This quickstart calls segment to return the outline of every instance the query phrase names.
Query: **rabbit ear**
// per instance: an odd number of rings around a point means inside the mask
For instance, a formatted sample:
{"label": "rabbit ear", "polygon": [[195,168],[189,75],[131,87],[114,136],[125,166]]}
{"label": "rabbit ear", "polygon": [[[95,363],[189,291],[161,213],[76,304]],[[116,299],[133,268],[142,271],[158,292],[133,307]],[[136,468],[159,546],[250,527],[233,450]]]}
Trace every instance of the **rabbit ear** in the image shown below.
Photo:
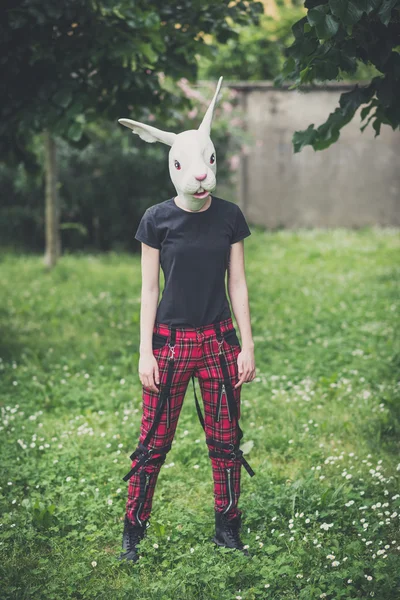
{"label": "rabbit ear", "polygon": [[203,118],[202,122],[197,130],[205,132],[210,137],[212,119],[219,91],[222,83],[223,77],[221,76],[218,81],[217,88],[213,98]]}
{"label": "rabbit ear", "polygon": [[121,118],[123,119],[118,119],[119,123],[129,128],[141,138],[147,142],[152,143],[158,141],[168,145],[172,146],[175,140],[177,134],[171,132],[163,131],[155,127],[142,123],[129,119]]}

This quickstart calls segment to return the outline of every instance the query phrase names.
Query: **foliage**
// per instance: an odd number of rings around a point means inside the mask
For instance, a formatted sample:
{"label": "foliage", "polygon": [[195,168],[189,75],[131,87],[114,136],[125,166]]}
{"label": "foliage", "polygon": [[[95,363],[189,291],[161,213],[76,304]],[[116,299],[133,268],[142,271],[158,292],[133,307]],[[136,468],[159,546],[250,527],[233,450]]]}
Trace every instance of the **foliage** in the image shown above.
{"label": "foliage", "polygon": [[[168,165],[168,147],[161,144],[148,144],[116,122],[87,125],[86,130],[90,143],[83,149],[75,148],[61,138],[58,139],[58,148],[62,246],[66,251],[83,250],[138,250],[140,245],[134,238],[136,228],[145,209],[174,195],[175,190],[170,180]],[[0,205],[0,244],[28,250],[40,251],[44,245],[43,180],[40,172],[30,172],[22,164],[17,168],[0,164],[0,184],[2,188],[2,197]],[[218,183],[215,193],[224,186],[228,186],[234,173],[232,164],[245,138],[241,126],[242,111],[237,104],[237,94],[223,86],[220,100],[216,108],[212,129],[212,136],[218,155]],[[146,108],[143,121],[176,132],[198,127],[215,90],[215,81],[194,87],[184,77],[176,82],[165,76],[162,82],[164,93],[183,97],[189,108],[181,111],[174,107],[173,114],[159,120]],[[36,136],[34,150],[38,164],[43,164],[42,136]],[[129,113],[129,117],[137,119],[138,115]]]}
{"label": "foliage", "polygon": [[382,124],[390,125],[394,131],[400,127],[400,0],[306,0],[305,5],[308,10],[307,15],[294,24],[292,29],[295,40],[287,51],[287,60],[281,74],[276,81],[281,84],[285,79],[294,80],[294,88],[316,81],[324,81],[338,78],[344,74],[354,74],[359,64],[372,65],[378,72],[367,85],[361,86],[357,84],[354,89],[341,95],[339,105],[323,124],[316,129],[313,123],[307,129],[294,133],[293,142],[295,152],[299,151],[306,145],[311,145],[316,150],[323,150],[339,139],[341,128],[350,121],[361,106],[365,105],[361,111],[362,132],[371,121],[375,132],[375,136],[379,135]]}
{"label": "foliage", "polygon": [[133,111],[140,118],[144,106],[158,115],[165,114],[174,107],[174,95],[163,91],[159,78],[159,72],[178,80],[182,76],[194,82],[197,70],[196,56],[210,52],[209,46],[203,42],[203,35],[212,33],[219,42],[224,43],[235,33],[227,21],[229,16],[232,22],[242,23],[258,19],[261,5],[255,1],[228,3],[224,1],[185,0],[179,3],[163,0],[150,3],[144,0],[84,0],[80,2],[73,0],[9,0],[1,4],[0,13],[1,95],[0,124],[1,154],[9,160],[25,161],[34,168],[34,157],[29,151],[31,136],[46,129],[82,149],[89,141],[86,124],[105,120],[114,122],[122,116],[129,116]]}
{"label": "foliage", "polygon": [[158,479],[148,536],[141,545],[142,557],[137,565],[119,564],[127,485],[122,479],[130,465],[129,456],[136,446],[141,416],[141,387],[137,371],[139,345],[140,257],[124,254],[67,256],[48,274],[37,256],[0,255],[2,278],[0,289],[0,446],[1,456],[0,509],[0,568],[2,599],[39,598],[43,600],[75,599],[159,600],[274,600],[393,599],[399,597],[400,547],[399,528],[399,356],[399,238],[397,229],[265,231],[254,230],[246,242],[247,276],[251,301],[257,377],[241,389],[243,442],[255,442],[248,458],[256,474],[252,479],[243,470],[239,505],[244,511],[242,538],[249,547],[251,559],[228,549],[215,548],[211,541],[214,524],[211,472],[203,431],[197,417],[192,388],[188,388],[173,445]]}
{"label": "foliage", "polygon": [[305,10],[296,3],[285,3],[276,5],[276,14],[263,14],[260,18],[260,22],[256,25],[246,24],[242,25],[238,24],[234,26],[237,36],[219,44],[213,44],[214,49],[212,58],[204,57],[199,58],[200,69],[198,74],[205,79],[218,77],[222,72],[226,78],[235,81],[239,80],[243,81],[270,80],[276,77],[282,69],[284,58],[284,51],[293,38],[291,28],[294,21],[304,15]]}

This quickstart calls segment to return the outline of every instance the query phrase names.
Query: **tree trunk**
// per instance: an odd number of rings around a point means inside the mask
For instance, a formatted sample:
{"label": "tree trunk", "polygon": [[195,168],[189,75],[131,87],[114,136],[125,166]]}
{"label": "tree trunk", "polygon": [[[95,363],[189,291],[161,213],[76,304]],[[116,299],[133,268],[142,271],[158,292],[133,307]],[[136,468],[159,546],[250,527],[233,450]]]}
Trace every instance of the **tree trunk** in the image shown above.
{"label": "tree trunk", "polygon": [[51,268],[55,265],[61,254],[61,244],[59,224],[60,220],[57,178],[57,163],[56,146],[55,141],[50,132],[45,129],[44,134],[45,160],[45,243],[46,247],[45,250],[44,263],[46,267]]}

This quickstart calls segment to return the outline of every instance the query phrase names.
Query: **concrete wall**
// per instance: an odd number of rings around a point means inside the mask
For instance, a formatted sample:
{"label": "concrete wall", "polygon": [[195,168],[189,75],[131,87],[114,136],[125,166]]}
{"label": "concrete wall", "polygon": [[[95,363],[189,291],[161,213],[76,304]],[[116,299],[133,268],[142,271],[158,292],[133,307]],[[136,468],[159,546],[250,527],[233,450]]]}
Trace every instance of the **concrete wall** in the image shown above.
{"label": "concrete wall", "polygon": [[351,88],[344,86],[330,86],[307,92],[283,90],[278,91],[268,82],[229,85],[240,92],[245,114],[246,128],[252,137],[249,154],[241,159],[238,201],[250,223],[272,228],[281,227],[359,227],[367,225],[400,225],[400,132],[395,132],[388,126],[382,126],[380,136],[374,138],[374,131],[371,124],[361,134],[359,113],[355,115],[353,121],[343,128],[338,142],[326,150],[316,152],[310,147],[304,148],[300,153],[294,154],[291,140],[295,130],[306,129],[311,122],[317,126],[323,123],[328,115],[337,107],[340,93]]}

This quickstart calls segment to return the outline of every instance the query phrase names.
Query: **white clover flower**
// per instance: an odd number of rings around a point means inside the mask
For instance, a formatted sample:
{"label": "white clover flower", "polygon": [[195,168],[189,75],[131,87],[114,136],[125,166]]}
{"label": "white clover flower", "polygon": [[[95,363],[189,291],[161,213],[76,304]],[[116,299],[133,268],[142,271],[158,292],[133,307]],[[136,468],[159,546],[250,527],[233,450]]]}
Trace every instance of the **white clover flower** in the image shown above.
{"label": "white clover flower", "polygon": [[92,561],[91,565],[93,566],[91,567],[96,567],[97,566],[97,562],[96,561]]}
{"label": "white clover flower", "polygon": [[331,554],[329,554],[325,557],[328,559],[333,560],[335,559],[335,555]]}
{"label": "white clover flower", "polygon": [[338,561],[333,561],[332,563],[332,567],[336,567],[339,566],[340,562]]}
{"label": "white clover flower", "polygon": [[190,549],[191,554],[192,553],[194,552],[194,548],[192,546]]}
{"label": "white clover flower", "polygon": [[67,483],[68,482],[72,479],[71,476],[68,476],[66,479]]}
{"label": "white clover flower", "polygon": [[333,523],[329,524],[328,523],[324,523],[320,525],[320,528],[325,530],[326,531],[330,530],[328,529],[332,527],[333,527]]}
{"label": "white clover flower", "polygon": [[113,501],[110,497],[107,501],[108,506],[109,505],[112,505],[113,503]]}
{"label": "white clover flower", "polygon": [[303,574],[297,574],[296,577],[300,579],[303,578]]}
{"label": "white clover flower", "polygon": [[156,542],[155,544],[154,542],[153,547],[157,549],[158,547],[159,549],[159,546]]}
{"label": "white clover flower", "polygon": [[268,584],[264,584],[266,585],[263,587],[268,588],[270,587],[270,584],[266,583]]}

